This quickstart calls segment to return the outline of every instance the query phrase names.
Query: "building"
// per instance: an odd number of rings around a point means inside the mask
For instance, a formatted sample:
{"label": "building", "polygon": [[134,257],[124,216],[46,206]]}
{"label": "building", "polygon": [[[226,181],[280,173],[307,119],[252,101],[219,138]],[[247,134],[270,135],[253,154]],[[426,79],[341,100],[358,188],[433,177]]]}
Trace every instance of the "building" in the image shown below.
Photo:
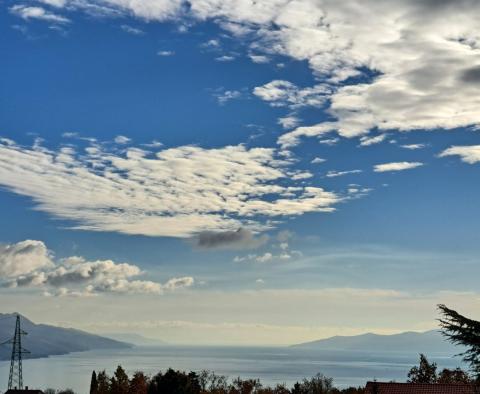
{"label": "building", "polygon": [[25,389],[18,390],[20,389],[10,389],[4,394],[44,394],[41,390],[29,389],[27,385],[25,388]]}
{"label": "building", "polygon": [[436,384],[414,383],[400,383],[368,382],[365,389],[365,394],[477,394],[479,393],[478,389],[472,384]]}

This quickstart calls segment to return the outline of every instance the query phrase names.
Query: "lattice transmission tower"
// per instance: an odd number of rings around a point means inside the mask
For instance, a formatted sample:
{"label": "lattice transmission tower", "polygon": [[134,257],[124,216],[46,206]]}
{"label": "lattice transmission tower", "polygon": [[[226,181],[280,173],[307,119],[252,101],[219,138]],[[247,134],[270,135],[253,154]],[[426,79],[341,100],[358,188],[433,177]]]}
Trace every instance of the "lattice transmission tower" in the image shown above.
{"label": "lattice transmission tower", "polygon": [[21,324],[20,317],[17,313],[16,317],[15,332],[13,338],[5,342],[5,344],[12,344],[12,348],[10,369],[8,385],[8,390],[14,389],[18,389],[22,391],[23,387],[22,355],[30,352],[22,347],[22,336],[28,334],[21,329]]}

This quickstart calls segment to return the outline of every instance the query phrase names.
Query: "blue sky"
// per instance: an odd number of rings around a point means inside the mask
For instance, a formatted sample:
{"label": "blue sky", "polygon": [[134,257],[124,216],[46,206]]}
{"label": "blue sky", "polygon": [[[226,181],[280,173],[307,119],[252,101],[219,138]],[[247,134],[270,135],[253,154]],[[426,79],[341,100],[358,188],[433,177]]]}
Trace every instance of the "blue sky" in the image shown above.
{"label": "blue sky", "polygon": [[[464,0],[452,16],[452,4],[408,1],[339,5],[326,1],[269,1],[259,5],[244,1],[235,2],[147,0],[143,2],[73,0],[3,1],[0,10],[0,186],[0,210],[5,225],[0,227],[0,276],[3,296],[13,308],[41,321],[101,331],[135,331],[181,343],[292,343],[335,334],[420,330],[435,327],[435,303],[443,302],[467,312],[478,309],[478,164],[480,160],[477,89],[480,61],[474,14]],[[417,20],[419,10],[432,13],[428,23]],[[361,22],[372,14],[378,19],[366,29]],[[162,316],[152,322],[150,310],[156,310]],[[102,313],[114,301],[120,305]]]}

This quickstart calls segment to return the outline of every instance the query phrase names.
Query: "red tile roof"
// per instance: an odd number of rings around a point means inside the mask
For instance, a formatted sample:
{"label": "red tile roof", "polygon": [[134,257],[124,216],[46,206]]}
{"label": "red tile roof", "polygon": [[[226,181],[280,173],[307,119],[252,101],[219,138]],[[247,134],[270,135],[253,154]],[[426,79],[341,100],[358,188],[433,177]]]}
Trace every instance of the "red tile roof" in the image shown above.
{"label": "red tile roof", "polygon": [[366,389],[366,394],[474,394],[479,392],[475,390],[475,386],[470,384],[435,384],[413,383],[394,383],[372,382],[367,382]]}

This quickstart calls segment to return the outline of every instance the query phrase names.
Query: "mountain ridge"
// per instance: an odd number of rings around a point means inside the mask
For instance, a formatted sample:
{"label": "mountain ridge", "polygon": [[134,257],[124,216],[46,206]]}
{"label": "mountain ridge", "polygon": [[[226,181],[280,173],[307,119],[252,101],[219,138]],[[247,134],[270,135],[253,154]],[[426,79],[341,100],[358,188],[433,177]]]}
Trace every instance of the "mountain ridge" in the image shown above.
{"label": "mountain ridge", "polygon": [[438,330],[431,330],[423,332],[408,331],[396,334],[382,334],[368,333],[351,336],[335,336],[323,339],[291,345],[290,347],[294,348],[310,350],[339,350],[362,351],[386,351],[428,353],[452,353],[457,354],[462,352],[462,348],[449,343]]}
{"label": "mountain ridge", "polygon": [[[119,341],[73,328],[66,328],[45,324],[37,324],[20,314],[21,319],[21,328],[28,334],[22,337],[22,346],[30,351],[30,354],[25,354],[24,358],[41,358],[56,355],[60,355],[96,349],[124,349],[134,346],[129,343]],[[16,313],[4,314],[0,313],[0,343],[7,341],[14,336]],[[5,343],[0,349],[0,360],[6,360],[10,358],[11,354],[11,346]]]}

